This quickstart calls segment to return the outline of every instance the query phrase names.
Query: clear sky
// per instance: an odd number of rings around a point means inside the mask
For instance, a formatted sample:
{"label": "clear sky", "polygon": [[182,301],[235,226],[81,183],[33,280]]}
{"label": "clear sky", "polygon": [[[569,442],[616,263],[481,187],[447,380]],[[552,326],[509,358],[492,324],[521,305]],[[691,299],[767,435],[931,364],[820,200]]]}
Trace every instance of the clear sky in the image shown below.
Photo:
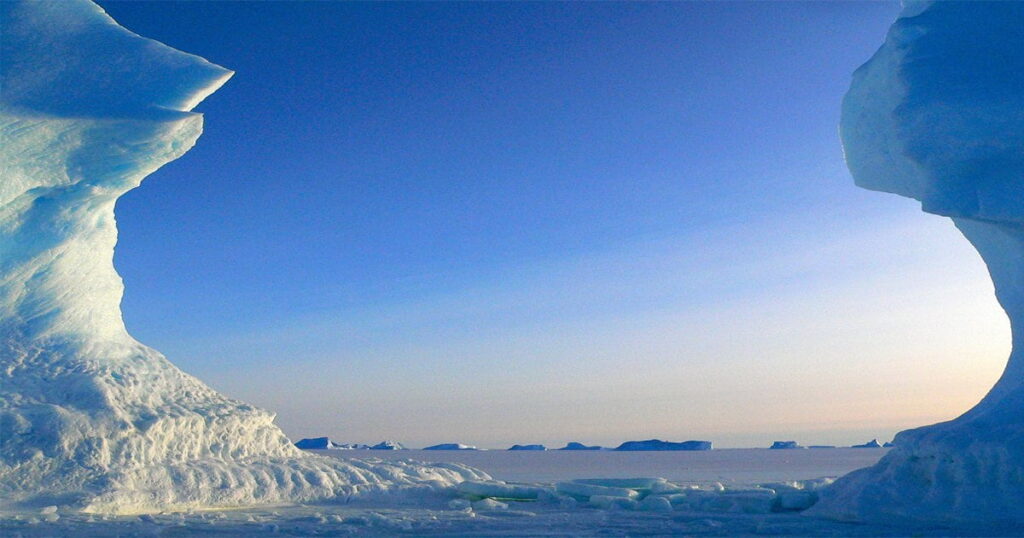
{"label": "clear sky", "polygon": [[341,442],[374,442],[390,437],[414,446],[456,441],[488,447],[573,441],[611,445],[630,439],[710,439],[720,446],[764,446],[775,440],[844,445],[953,417],[975,403],[999,376],[1009,350],[1009,330],[980,259],[946,219],[921,213],[914,201],[856,189],[844,167],[836,131],[839,103],[853,70],[875,51],[899,7],[894,3],[398,3],[99,2],[126,28],[237,71],[235,77],[197,109],[206,115],[206,131],[193,152],[161,169],[118,203],[120,238],[115,262],[127,285],[123,311],[131,333],[219,390],[278,412],[278,423],[294,438],[327,435]]}

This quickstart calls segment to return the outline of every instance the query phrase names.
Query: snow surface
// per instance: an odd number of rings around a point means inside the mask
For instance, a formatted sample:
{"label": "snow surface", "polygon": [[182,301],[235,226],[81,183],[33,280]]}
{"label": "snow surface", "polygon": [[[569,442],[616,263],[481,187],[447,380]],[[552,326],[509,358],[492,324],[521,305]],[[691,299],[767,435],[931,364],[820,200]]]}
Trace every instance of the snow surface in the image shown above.
{"label": "snow surface", "polygon": [[97,513],[136,513],[325,499],[342,500],[375,493],[438,490],[487,475],[458,464],[344,461],[303,453],[273,424],[274,414],[218,394],[127,334],[121,315],[122,283],[112,264],[117,232],[114,216],[115,201],[158,168],[188,151],[202,132],[203,116],[190,110],[229,79],[233,72],[126,31],[88,0],[4,1],[0,5],[3,34],[0,55],[0,273],[0,506],[5,509],[41,507]]}
{"label": "snow surface", "polygon": [[[519,481],[471,480],[449,490],[436,490],[414,497],[354,498],[346,504],[310,504],[126,517],[81,514],[53,507],[0,515],[0,535],[9,536],[339,536],[344,535],[395,536],[795,536],[966,536],[1021,535],[1022,529],[920,527],[912,529],[875,524],[855,524],[805,517],[800,510],[814,500],[829,480],[798,480],[809,469],[830,468],[839,473],[878,457],[885,450],[771,451],[764,448],[699,452],[624,452],[602,451],[512,453],[501,450],[445,453],[452,457],[469,457],[497,462],[519,460],[521,468],[513,474],[525,475],[533,470],[538,459],[561,461],[568,470],[590,467],[594,477],[614,474],[622,462],[633,462],[627,470],[641,473],[628,477],[560,480],[580,487],[571,495],[561,494],[555,481]],[[694,462],[715,460],[714,472],[722,481],[669,480],[645,475],[644,458],[674,458],[679,476],[707,474],[711,469],[694,474],[687,470]],[[371,453],[328,451],[338,457],[395,457],[437,453],[413,451]],[[750,469],[761,468],[787,478],[773,482],[756,480]],[[602,488],[619,488],[619,495],[606,495]],[[597,467],[581,463],[587,460],[602,462]]]}
{"label": "snow surface", "polygon": [[1002,524],[1010,528],[1024,528],[1024,240],[1024,90],[1024,2],[907,2],[877,53],[857,71],[843,104],[841,134],[849,168],[859,186],[918,199],[924,211],[949,217],[981,254],[993,279],[996,295],[1011,322],[1013,349],[1003,376],[978,405],[952,421],[902,432],[895,438],[895,446],[876,466],[849,474],[823,493],[821,501],[809,511],[814,514],[859,521]]}

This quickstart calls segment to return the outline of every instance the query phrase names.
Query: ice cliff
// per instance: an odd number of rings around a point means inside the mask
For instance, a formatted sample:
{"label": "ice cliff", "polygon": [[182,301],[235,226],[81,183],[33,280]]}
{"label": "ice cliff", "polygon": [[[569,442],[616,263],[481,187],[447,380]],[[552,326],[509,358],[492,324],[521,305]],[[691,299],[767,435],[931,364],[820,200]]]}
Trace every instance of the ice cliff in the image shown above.
{"label": "ice cliff", "polygon": [[343,462],[302,453],[272,422],[275,415],[224,396],[176,368],[159,353],[137,342],[127,333],[119,310],[123,285],[112,264],[117,233],[114,216],[115,201],[158,168],[188,151],[202,131],[203,117],[190,110],[229,79],[231,71],[126,31],[88,0],[28,1],[0,1],[2,36],[0,114],[0,503],[9,505],[58,504],[88,511],[125,513],[336,498],[362,493],[443,487],[482,475],[461,465]]}
{"label": "ice cliff", "polygon": [[1024,2],[907,2],[877,53],[856,72],[842,109],[841,132],[848,165],[858,186],[919,199],[924,211],[949,217],[984,258],[994,283],[996,295],[1011,323],[1013,349],[1002,377],[979,404],[954,420],[899,433],[893,449],[876,466],[851,473],[826,490],[810,513],[843,519],[888,522],[966,523],[1024,525],[1024,31]]}

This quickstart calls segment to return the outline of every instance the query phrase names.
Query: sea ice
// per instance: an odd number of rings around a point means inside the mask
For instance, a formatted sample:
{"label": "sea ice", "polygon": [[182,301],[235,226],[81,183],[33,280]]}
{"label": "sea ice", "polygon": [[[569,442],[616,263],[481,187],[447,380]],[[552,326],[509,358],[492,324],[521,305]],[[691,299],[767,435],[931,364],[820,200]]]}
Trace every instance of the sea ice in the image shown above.
{"label": "sea ice", "polygon": [[191,109],[226,82],[233,72],[125,30],[88,0],[0,1],[3,34],[0,44],[0,268],[0,498],[6,506],[57,506],[90,512],[138,513],[211,507],[331,499],[402,490],[431,491],[488,475],[457,464],[422,465],[405,462],[339,461],[302,452],[272,423],[275,415],[217,393],[129,335],[121,318],[122,283],[112,263],[117,234],[114,216],[115,201],[158,168],[188,151],[202,132],[203,117]]}

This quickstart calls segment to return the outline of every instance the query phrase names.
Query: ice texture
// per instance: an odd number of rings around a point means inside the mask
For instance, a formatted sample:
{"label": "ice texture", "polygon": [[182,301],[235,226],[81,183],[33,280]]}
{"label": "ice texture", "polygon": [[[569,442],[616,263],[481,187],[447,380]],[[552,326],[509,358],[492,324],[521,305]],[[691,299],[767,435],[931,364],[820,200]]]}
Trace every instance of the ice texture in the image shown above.
{"label": "ice texture", "polygon": [[226,82],[233,72],[125,30],[88,0],[2,1],[0,7],[3,35],[0,47],[0,332],[0,505],[52,506],[91,512],[129,513],[350,497],[362,493],[445,487],[486,475],[457,464],[422,465],[405,462],[340,461],[303,453],[273,424],[273,414],[219,394],[128,335],[121,314],[122,283],[112,264],[117,232],[114,216],[115,201],[158,168],[188,151],[202,132],[203,116],[190,110]]}
{"label": "ice texture", "polygon": [[924,211],[949,217],[983,257],[994,283],[996,296],[1010,319],[1013,349],[1002,377],[978,405],[954,420],[899,433],[892,449],[877,465],[848,474],[825,491],[810,513],[836,518],[874,522],[973,523],[1020,528],[1024,525],[1024,194],[1024,20],[1024,2],[907,2],[877,53],[854,73],[852,84],[844,100],[840,130],[849,168],[858,186],[918,199]]}

